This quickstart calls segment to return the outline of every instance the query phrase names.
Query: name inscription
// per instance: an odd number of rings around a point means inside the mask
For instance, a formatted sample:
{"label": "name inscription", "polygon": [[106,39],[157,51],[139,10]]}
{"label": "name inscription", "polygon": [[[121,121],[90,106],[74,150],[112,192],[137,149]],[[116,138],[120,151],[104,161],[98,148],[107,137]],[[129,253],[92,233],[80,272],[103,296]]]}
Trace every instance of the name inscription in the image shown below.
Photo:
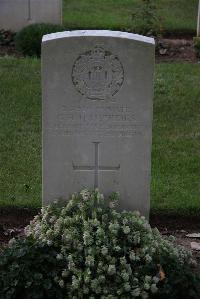
{"label": "name inscription", "polygon": [[62,106],[58,112],[54,126],[48,129],[48,133],[57,135],[70,136],[85,136],[92,135],[99,136],[122,137],[132,137],[135,135],[141,135],[143,131],[144,124],[138,122],[133,112],[130,107],[123,105],[118,105],[116,104],[112,105],[106,104],[97,106],[87,105],[70,107],[66,106]]}

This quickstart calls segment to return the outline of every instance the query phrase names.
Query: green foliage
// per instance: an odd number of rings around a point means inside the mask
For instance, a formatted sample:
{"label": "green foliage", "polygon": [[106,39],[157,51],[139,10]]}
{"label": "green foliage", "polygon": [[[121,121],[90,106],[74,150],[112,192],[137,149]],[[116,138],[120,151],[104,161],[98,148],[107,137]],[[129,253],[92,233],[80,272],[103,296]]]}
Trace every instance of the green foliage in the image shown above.
{"label": "green foliage", "polygon": [[12,241],[12,246],[11,244],[0,253],[0,298],[12,299],[16,298],[24,299],[35,298],[39,299],[44,298],[62,298],[62,289],[58,287],[54,280],[54,278],[64,266],[64,262],[56,259],[57,252],[55,248],[46,246],[41,246],[30,238],[16,240],[18,242]]}
{"label": "green foliage", "polygon": [[64,27],[60,25],[48,24],[33,24],[23,28],[18,34],[17,32],[16,38],[15,40],[17,49],[25,55],[31,56],[35,56],[39,57],[41,53],[41,43],[43,35],[52,33],[57,32],[64,31]]}
{"label": "green foliage", "polygon": [[14,45],[14,41],[15,33],[12,32],[8,30],[5,30],[1,29],[0,32],[0,45],[5,46],[12,46]]}
{"label": "green foliage", "polygon": [[113,193],[110,197],[105,199],[97,190],[91,192],[84,190],[80,193],[74,194],[68,204],[61,202],[56,203],[41,209],[41,214],[37,215],[25,230],[26,239],[22,241],[11,240],[9,246],[0,256],[0,286],[2,297],[14,299],[20,294],[26,294],[27,298],[68,298],[127,299],[131,298],[146,299],[160,298],[181,299],[199,299],[200,279],[192,271],[193,262],[191,254],[174,244],[174,240],[163,239],[157,229],[152,229],[145,219],[136,212],[118,212],[113,208],[117,203],[117,194]]}
{"label": "green foliage", "polygon": [[158,36],[161,32],[161,19],[158,13],[158,9],[155,0],[141,0],[140,4],[138,6],[134,11],[132,15],[134,26],[133,25],[133,30],[140,33],[141,34],[149,36],[153,35]]}
{"label": "green foliage", "polygon": [[187,265],[183,267],[178,264],[179,263],[173,263],[173,261],[170,261],[168,257],[167,258],[165,265],[165,270],[167,274],[168,272],[168,276],[165,281],[165,282],[159,290],[158,295],[157,293],[153,299],[196,299],[200,298],[200,274],[194,274],[191,270]]}
{"label": "green foliage", "polygon": [[200,37],[195,37],[194,40],[194,45],[196,52],[197,57],[200,58]]}

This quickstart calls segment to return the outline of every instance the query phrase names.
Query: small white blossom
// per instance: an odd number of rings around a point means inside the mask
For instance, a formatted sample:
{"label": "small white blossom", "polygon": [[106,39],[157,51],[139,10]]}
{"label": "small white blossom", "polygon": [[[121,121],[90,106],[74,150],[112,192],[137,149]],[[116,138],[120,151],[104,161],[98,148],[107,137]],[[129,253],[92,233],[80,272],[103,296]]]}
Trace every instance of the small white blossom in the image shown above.
{"label": "small white blossom", "polygon": [[62,277],[66,277],[65,278],[68,276],[69,272],[67,270],[63,270],[62,273]]}
{"label": "small white blossom", "polygon": [[61,254],[57,254],[56,259],[58,260],[62,260],[63,259],[63,255]]}
{"label": "small white blossom", "polygon": [[108,248],[104,246],[103,246],[101,250],[102,255],[106,256],[108,253]]}
{"label": "small white blossom", "polygon": [[131,290],[131,287],[129,283],[125,283],[124,286],[125,291],[128,292]]}
{"label": "small white blossom", "polygon": [[151,287],[151,291],[153,294],[157,293],[158,289],[156,285],[157,284],[152,284]]}
{"label": "small white blossom", "polygon": [[149,297],[147,292],[143,291],[141,294],[141,298],[143,299],[147,299]]}
{"label": "small white blossom", "polygon": [[79,193],[81,194],[84,201],[87,201],[89,199],[90,193],[87,189],[83,190]]}
{"label": "small white blossom", "polygon": [[140,293],[140,289],[139,288],[135,288],[131,293],[131,295],[134,297],[132,298],[136,297],[139,297]]}
{"label": "small white blossom", "polygon": [[60,279],[62,280],[58,280],[60,281],[58,282],[60,287],[63,288],[64,288],[64,280]]}
{"label": "small white blossom", "polygon": [[47,240],[47,245],[50,246],[54,243],[50,240]]}
{"label": "small white blossom", "polygon": [[110,275],[114,275],[116,273],[116,269],[115,265],[109,265],[108,270],[108,274]]}
{"label": "small white blossom", "polygon": [[10,245],[8,246],[11,246],[15,244],[16,244],[16,240],[17,239],[14,238],[10,239],[8,244]]}
{"label": "small white blossom", "polygon": [[123,227],[123,231],[125,234],[129,234],[130,232],[130,227],[129,226],[125,226]]}

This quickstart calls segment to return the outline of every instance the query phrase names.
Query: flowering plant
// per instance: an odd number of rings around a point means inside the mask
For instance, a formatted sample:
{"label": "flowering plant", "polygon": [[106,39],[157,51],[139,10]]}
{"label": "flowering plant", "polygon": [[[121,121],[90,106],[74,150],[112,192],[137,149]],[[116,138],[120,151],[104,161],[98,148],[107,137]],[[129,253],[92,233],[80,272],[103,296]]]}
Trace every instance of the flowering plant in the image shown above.
{"label": "flowering plant", "polygon": [[[166,260],[171,264],[178,265],[183,268],[187,265],[188,270],[193,263],[191,254],[185,251],[182,247],[176,246],[169,240],[162,237],[157,229],[152,229],[144,217],[141,217],[138,212],[118,212],[113,208],[117,201],[118,195],[115,193],[105,200],[103,196],[97,190],[93,191],[83,190],[82,192],[74,194],[71,199],[67,204],[62,202],[54,203],[51,206],[43,207],[40,214],[36,216],[32,222],[25,229],[26,239],[41,248],[56,252],[55,257],[58,266],[51,270],[55,275],[51,278],[61,292],[58,298],[87,298],[92,299],[99,298],[103,299],[130,298],[146,299],[147,298],[159,298],[159,293],[169,281],[167,271]],[[12,240],[9,247],[16,246],[17,241]]]}

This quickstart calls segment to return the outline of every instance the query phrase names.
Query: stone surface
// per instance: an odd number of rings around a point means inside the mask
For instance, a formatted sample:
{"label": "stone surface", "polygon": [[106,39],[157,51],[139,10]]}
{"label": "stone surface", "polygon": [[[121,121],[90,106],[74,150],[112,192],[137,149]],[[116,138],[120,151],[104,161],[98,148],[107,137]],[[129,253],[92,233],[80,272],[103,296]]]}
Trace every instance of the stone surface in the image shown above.
{"label": "stone surface", "polygon": [[200,243],[195,242],[191,242],[191,249],[193,250],[200,251]]}
{"label": "stone surface", "polygon": [[200,37],[200,0],[199,0],[198,13],[197,26],[197,36]]}
{"label": "stone surface", "polygon": [[13,31],[18,31],[24,27],[34,23],[51,23],[60,24],[62,20],[62,0],[0,0],[0,29],[12,30]]}
{"label": "stone surface", "polygon": [[121,193],[120,209],[138,210],[148,218],[150,198],[151,139],[152,131],[152,106],[154,62],[154,39],[127,33],[107,31],[74,31],[47,35],[43,37],[42,48],[42,74],[43,96],[43,203],[47,204],[57,198],[67,199],[70,194],[85,188],[97,188],[106,195],[115,190]]}
{"label": "stone surface", "polygon": [[187,234],[186,237],[193,238],[200,238],[200,233],[194,233],[190,234]]}

